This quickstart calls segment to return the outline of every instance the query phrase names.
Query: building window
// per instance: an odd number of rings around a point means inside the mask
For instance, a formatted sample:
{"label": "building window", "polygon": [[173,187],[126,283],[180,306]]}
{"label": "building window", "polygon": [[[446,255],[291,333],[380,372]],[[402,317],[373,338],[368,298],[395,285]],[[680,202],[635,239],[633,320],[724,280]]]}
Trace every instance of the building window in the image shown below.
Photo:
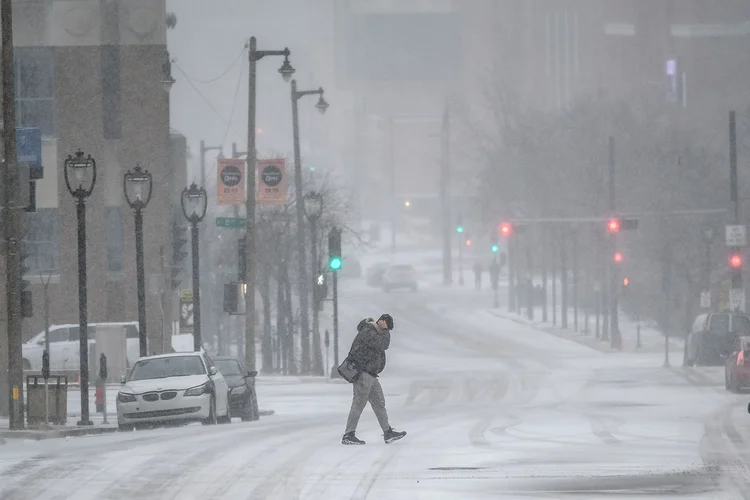
{"label": "building window", "polygon": [[41,273],[59,274],[59,255],[58,251],[59,239],[58,227],[59,223],[57,209],[53,208],[41,208],[34,212],[27,213],[28,229],[24,242],[26,251],[28,255],[23,264],[28,267],[26,274],[30,276],[37,276]]}
{"label": "building window", "polygon": [[17,123],[18,127],[37,127],[41,129],[43,135],[49,137],[55,137],[55,98],[54,53],[52,47],[18,47],[14,49],[15,55],[16,87]]}
{"label": "building window", "polygon": [[115,45],[105,45],[101,47],[101,70],[103,137],[106,139],[120,139],[122,135],[121,78],[120,47]]}
{"label": "building window", "polygon": [[107,253],[108,271],[112,273],[123,273],[123,263],[124,251],[123,247],[124,241],[124,237],[123,233],[124,229],[122,207],[107,207],[106,212],[106,227]]}

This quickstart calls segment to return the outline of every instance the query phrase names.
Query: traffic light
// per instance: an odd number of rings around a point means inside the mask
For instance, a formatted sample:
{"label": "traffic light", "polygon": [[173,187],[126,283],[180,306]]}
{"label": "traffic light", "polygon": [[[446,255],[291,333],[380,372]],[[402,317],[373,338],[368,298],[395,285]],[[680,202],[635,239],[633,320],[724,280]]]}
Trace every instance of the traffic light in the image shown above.
{"label": "traffic light", "polygon": [[29,255],[26,247],[26,243],[22,242],[20,246],[20,253],[19,258],[20,262],[21,290],[21,294],[20,298],[21,302],[21,316],[24,318],[29,318],[33,316],[32,292],[28,288],[30,282],[24,279],[30,269],[26,261]]}
{"label": "traffic light", "polygon": [[499,250],[499,245],[495,244],[493,244],[491,248],[491,249],[493,253],[497,253]]}
{"label": "traffic light", "polygon": [[502,236],[506,236],[507,237],[511,235],[513,231],[513,226],[509,223],[502,223],[500,226],[499,231]]}
{"label": "traffic light", "polygon": [[614,260],[616,263],[620,263],[623,261],[623,257],[622,253],[618,252],[617,251],[614,255]]}
{"label": "traffic light", "polygon": [[330,230],[328,238],[329,256],[329,268],[333,271],[339,271],[342,265],[341,248],[341,231],[335,227]]}
{"label": "traffic light", "polygon": [[321,273],[315,278],[314,289],[314,302],[317,307],[318,311],[322,311],[324,308],[324,301],[328,294],[328,286],[327,281],[325,278],[325,274]]}
{"label": "traffic light", "polygon": [[731,284],[732,288],[741,288],[742,284],[742,276],[743,258],[740,253],[732,253],[729,258],[730,270],[730,276]]}
{"label": "traffic light", "polygon": [[735,269],[739,269],[741,268],[743,264],[743,260],[741,255],[739,254],[732,254],[730,257],[729,262],[731,267]]}
{"label": "traffic light", "polygon": [[171,287],[173,290],[178,288],[181,282],[178,278],[183,269],[183,262],[187,254],[183,249],[187,242],[185,235],[187,231],[187,227],[183,221],[181,215],[175,214],[172,218],[171,228],[172,236],[172,260],[170,269],[171,273]]}
{"label": "traffic light", "polygon": [[224,285],[223,308],[224,312],[232,314],[236,313],[238,311],[239,299],[239,289],[236,283],[233,283]]}
{"label": "traffic light", "polygon": [[620,232],[622,230],[633,230],[637,229],[638,225],[638,219],[628,219],[612,218],[607,221],[607,228],[608,232],[612,234]]}
{"label": "traffic light", "polygon": [[457,233],[463,233],[464,229],[462,225],[459,224],[456,229]]}
{"label": "traffic light", "polygon": [[468,239],[468,237],[465,241],[465,246],[469,247],[473,244],[472,243],[471,239]]}
{"label": "traffic light", "polygon": [[246,238],[240,238],[238,241],[238,282],[246,283],[247,279],[246,242]]}
{"label": "traffic light", "polygon": [[629,287],[629,280],[626,276],[623,280],[623,286],[627,287],[628,285]]}

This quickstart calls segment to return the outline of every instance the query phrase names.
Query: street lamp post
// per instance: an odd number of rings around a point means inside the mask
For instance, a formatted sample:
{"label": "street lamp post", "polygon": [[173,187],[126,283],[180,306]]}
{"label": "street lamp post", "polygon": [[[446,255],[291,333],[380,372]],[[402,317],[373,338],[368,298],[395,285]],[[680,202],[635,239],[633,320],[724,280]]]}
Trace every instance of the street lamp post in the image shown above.
{"label": "street lamp post", "polygon": [[[705,244],[704,276],[705,289],[704,290],[710,300],[711,284],[711,247],[714,237],[714,233],[713,228],[706,226],[701,232],[702,239]],[[710,302],[707,308],[710,309]]]}
{"label": "street lamp post", "polygon": [[148,356],[147,343],[146,305],[144,269],[143,230],[143,218],[142,211],[146,208],[151,198],[153,185],[152,174],[137,164],[133,171],[128,170],[123,179],[123,189],[126,200],[130,208],[134,211],[137,279],[137,302],[139,329],[139,339],[140,357]]}
{"label": "street lamp post", "polygon": [[201,330],[200,285],[199,254],[199,231],[198,224],[202,221],[205,216],[207,208],[207,195],[204,188],[193,183],[187,188],[183,189],[181,199],[181,205],[184,216],[191,225],[192,280],[193,296],[193,321],[194,351],[199,351],[202,346]]}
{"label": "street lamp post", "polygon": [[[246,274],[247,292],[245,296],[246,315],[245,324],[245,366],[251,372],[256,371],[255,336],[255,264],[256,216],[256,140],[256,67],[259,60],[267,56],[284,56],[284,62],[278,70],[284,81],[288,82],[295,71],[289,61],[290,52],[288,48],[281,50],[257,50],[257,38],[251,37],[249,41],[249,79],[248,92],[247,162],[246,233]],[[258,420],[255,414],[252,420]]]}
{"label": "street lamp post", "polygon": [[[305,216],[303,202],[302,170],[299,133],[298,100],[302,97],[308,95],[318,95],[319,99],[316,107],[323,115],[329,106],[323,97],[324,91],[322,87],[316,90],[297,91],[296,80],[291,80],[292,117],[293,121],[293,138],[295,165],[295,192],[297,223],[298,269],[300,276],[305,276],[304,222]],[[309,293],[306,281],[303,277],[300,281],[300,320],[302,351],[302,374],[309,374],[311,369],[310,356],[310,348],[308,318],[308,297]],[[320,356],[315,356],[313,370],[316,374],[322,371],[322,352]],[[313,331],[313,342],[317,345],[316,352],[320,351],[319,345],[320,343],[319,332]]]}
{"label": "street lamp post", "polygon": [[97,174],[96,162],[91,155],[84,156],[83,152],[79,150],[73,155],[69,155],[64,163],[64,179],[68,190],[76,200],[78,252],[79,304],[79,345],[81,408],[81,419],[77,424],[81,426],[93,425],[89,418],[89,395],[88,338],[87,325],[88,321],[87,310],[87,274],[86,251],[86,221],[85,202],[91,195],[95,186]]}
{"label": "street lamp post", "polygon": [[317,375],[325,375],[323,367],[318,365],[317,360],[322,357],[322,352],[320,352],[319,311],[319,303],[321,299],[318,293],[317,279],[320,272],[317,248],[317,223],[322,213],[323,205],[323,200],[321,194],[316,192],[309,192],[304,197],[304,210],[310,223],[311,241],[311,261],[313,292],[313,322],[312,329],[313,333],[314,365],[314,373]]}

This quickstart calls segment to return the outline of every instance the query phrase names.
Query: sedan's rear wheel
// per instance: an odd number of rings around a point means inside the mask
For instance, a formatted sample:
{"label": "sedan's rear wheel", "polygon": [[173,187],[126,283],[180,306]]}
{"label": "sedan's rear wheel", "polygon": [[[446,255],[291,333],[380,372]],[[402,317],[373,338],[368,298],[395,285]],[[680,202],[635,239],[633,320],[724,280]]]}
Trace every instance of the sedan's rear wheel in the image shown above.
{"label": "sedan's rear wheel", "polygon": [[212,395],[210,399],[209,410],[209,416],[202,421],[203,425],[217,425],[216,406],[215,397]]}
{"label": "sedan's rear wheel", "polygon": [[133,424],[118,424],[118,427],[119,431],[125,432],[132,431],[136,428],[135,427]]}

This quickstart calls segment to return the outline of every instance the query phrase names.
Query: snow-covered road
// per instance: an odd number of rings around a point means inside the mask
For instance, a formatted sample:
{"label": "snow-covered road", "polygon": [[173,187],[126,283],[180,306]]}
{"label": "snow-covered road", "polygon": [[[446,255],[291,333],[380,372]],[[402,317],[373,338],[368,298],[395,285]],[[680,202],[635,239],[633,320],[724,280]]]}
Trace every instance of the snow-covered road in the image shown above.
{"label": "snow-covered road", "polygon": [[352,390],[341,381],[259,378],[260,405],[277,413],[258,422],[204,427],[200,425],[90,437],[32,442],[9,441],[0,448],[0,500],[245,499],[465,499],[656,498],[750,499],[747,397],[724,393],[721,369],[662,369],[659,354],[606,354],[483,312],[488,300],[470,291],[425,290],[418,293],[385,293],[342,285],[342,355],[348,348],[357,319],[387,311],[396,318],[388,364],[382,380],[393,426],[410,432],[404,440],[386,446],[370,408],[366,409],[357,434],[368,443],[366,447],[346,447],[339,444]]}

